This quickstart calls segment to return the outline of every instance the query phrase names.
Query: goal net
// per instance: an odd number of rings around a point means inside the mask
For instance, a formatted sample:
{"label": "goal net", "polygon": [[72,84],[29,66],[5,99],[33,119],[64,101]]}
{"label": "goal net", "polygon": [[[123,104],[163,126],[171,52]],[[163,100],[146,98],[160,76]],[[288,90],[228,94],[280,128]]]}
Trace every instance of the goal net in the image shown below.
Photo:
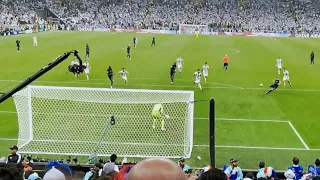
{"label": "goal net", "polygon": [[201,34],[206,35],[210,32],[209,31],[208,25],[196,25],[184,24],[180,24],[179,27],[179,34],[196,34],[194,33],[198,31],[200,35]]}
{"label": "goal net", "polygon": [[[186,91],[152,90],[130,89],[116,89],[94,88],[70,87],[36,86],[30,86],[18,92],[13,96],[18,115],[19,129],[18,145],[20,153],[43,154],[80,155],[91,155],[98,143],[99,147],[96,152],[100,156],[108,156],[115,153],[119,156],[132,157],[157,157],[178,158],[182,156],[190,157],[192,151],[193,139],[193,129],[194,91]],[[165,120],[165,125],[166,131],[161,131],[161,122],[158,122],[155,129],[152,128],[153,120],[151,113],[154,105],[158,103],[162,103],[165,113],[171,117]],[[108,122],[111,116],[116,117],[116,123],[105,131]]]}

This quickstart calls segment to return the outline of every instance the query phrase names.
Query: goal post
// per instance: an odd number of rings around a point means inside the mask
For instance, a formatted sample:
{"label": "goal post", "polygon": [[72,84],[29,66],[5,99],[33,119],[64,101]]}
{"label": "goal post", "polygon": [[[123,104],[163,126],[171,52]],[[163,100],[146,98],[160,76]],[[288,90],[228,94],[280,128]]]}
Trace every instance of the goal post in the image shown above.
{"label": "goal post", "polygon": [[208,25],[202,25],[186,24],[179,24],[179,34],[195,34],[198,30],[199,34],[206,35],[209,33],[209,29]]}
{"label": "goal post", "polygon": [[[121,157],[155,157],[178,158],[183,157],[190,158],[193,144],[193,137],[194,91],[156,90],[128,89],[89,88],[81,87],[29,86],[13,95],[13,99],[17,110],[19,125],[18,147],[20,153],[41,154],[72,155],[79,155],[87,156],[92,154],[98,143],[99,146],[96,152],[99,156],[109,156],[114,153]],[[170,116],[165,122],[166,131],[161,131],[161,122],[159,122],[153,130],[153,119],[151,114],[154,104],[161,103],[166,114]],[[112,115],[116,118],[115,124],[106,130],[106,121],[107,123]],[[104,134],[103,138],[100,134]]]}

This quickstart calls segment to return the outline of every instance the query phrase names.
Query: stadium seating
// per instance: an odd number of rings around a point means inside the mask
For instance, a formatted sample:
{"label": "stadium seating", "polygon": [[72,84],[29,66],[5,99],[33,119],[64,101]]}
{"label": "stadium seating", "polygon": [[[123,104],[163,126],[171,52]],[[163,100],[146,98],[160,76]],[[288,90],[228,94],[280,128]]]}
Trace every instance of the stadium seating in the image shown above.
{"label": "stadium seating", "polygon": [[285,0],[281,1],[273,0],[265,0],[219,1],[218,0],[206,1],[190,1],[184,0],[174,1],[162,0],[152,1],[143,0],[121,1],[105,1],[101,0],[87,1],[82,0],[78,1],[52,1],[48,0],[32,1],[28,4],[28,0],[22,2],[14,1],[2,2],[0,8],[0,25],[16,25],[22,23],[37,23],[42,22],[40,17],[38,17],[31,7],[46,7],[56,14],[60,19],[69,24],[76,26],[112,26],[124,28],[142,28],[140,27],[155,29],[176,29],[179,24],[210,24],[212,28],[228,31],[283,32],[294,32],[298,30],[318,32],[320,22],[316,20],[319,16],[319,1],[310,1],[306,2],[302,1]]}

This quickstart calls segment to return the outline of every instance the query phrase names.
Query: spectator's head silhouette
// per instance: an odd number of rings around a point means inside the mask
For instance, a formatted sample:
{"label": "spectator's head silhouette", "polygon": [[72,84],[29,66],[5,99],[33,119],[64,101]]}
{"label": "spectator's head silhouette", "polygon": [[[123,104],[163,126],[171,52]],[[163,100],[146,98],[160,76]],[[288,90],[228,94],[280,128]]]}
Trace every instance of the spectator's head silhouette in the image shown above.
{"label": "spectator's head silhouette", "polygon": [[127,180],[151,180],[149,179],[156,180],[164,180],[162,179],[169,180],[184,180],[186,179],[184,174],[180,167],[177,164],[170,160],[166,159],[145,159],[134,166],[129,172]]}
{"label": "spectator's head silhouette", "polygon": [[227,180],[227,176],[226,175],[223,171],[219,169],[213,168],[214,169],[210,169],[201,175],[197,180]]}

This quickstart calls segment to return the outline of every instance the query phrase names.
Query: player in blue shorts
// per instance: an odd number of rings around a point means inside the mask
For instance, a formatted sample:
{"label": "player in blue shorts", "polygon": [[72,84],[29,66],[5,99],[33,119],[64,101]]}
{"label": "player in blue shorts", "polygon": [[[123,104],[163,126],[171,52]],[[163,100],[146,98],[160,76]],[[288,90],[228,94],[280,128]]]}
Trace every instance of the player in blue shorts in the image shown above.
{"label": "player in blue shorts", "polygon": [[275,90],[279,87],[280,83],[280,81],[278,77],[277,76],[273,84],[268,87],[272,88],[267,92],[264,94],[268,94]]}

